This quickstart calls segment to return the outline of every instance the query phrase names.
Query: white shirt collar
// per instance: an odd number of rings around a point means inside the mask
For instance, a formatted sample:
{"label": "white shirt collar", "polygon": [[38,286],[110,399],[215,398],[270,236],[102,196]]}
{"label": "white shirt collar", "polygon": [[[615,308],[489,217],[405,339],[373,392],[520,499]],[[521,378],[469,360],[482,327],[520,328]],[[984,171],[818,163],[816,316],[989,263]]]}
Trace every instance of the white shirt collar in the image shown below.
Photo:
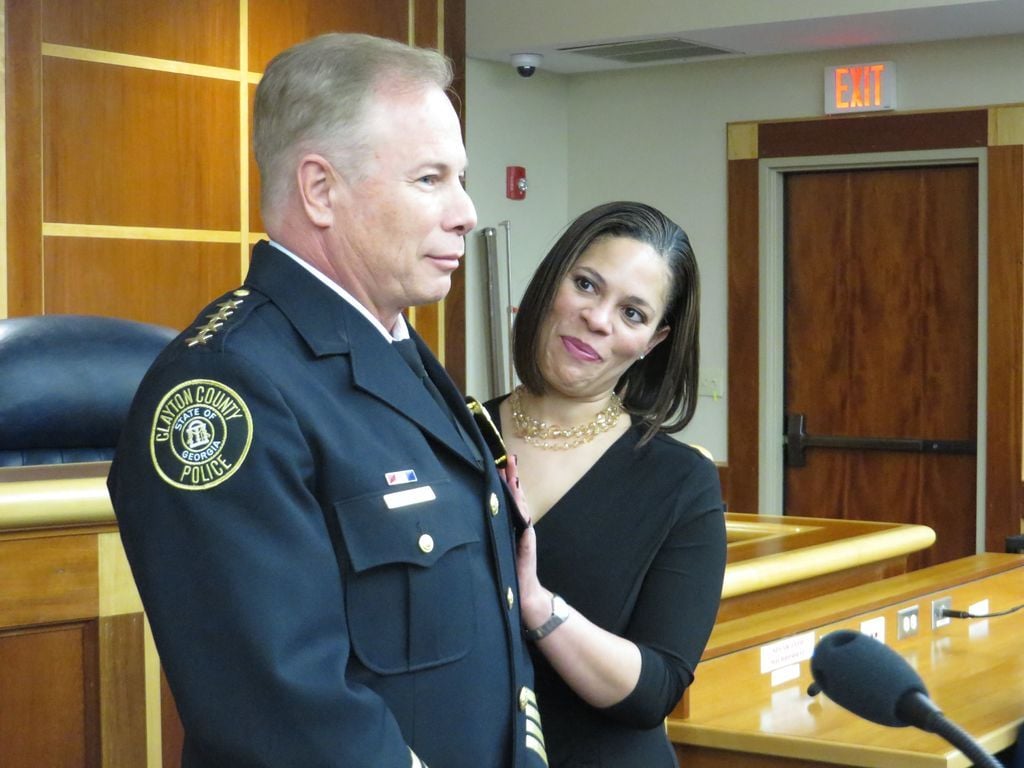
{"label": "white shirt collar", "polygon": [[311,265],[274,240],[269,240],[270,244],[289,257],[309,272],[348,303],[373,324],[389,343],[396,340],[403,340],[411,337],[403,314],[399,314],[395,324],[393,333],[388,331],[378,319],[363,305],[354,297],[343,288]]}

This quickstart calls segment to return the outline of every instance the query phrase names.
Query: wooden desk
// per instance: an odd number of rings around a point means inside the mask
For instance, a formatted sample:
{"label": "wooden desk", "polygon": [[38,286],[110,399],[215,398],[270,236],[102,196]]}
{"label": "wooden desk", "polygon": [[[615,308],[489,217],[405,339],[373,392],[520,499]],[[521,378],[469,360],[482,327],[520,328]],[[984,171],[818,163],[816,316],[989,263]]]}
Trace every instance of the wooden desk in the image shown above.
{"label": "wooden desk", "polygon": [[[964,610],[987,597],[991,613],[1024,603],[1024,556],[989,553],[959,560],[748,617],[718,624],[690,692],[689,717],[669,719],[667,727],[683,765],[692,768],[862,765],[877,768],[957,768],[970,765],[965,757],[939,737],[911,728],[891,728],[864,721],[821,695],[812,699],[805,692],[812,679],[808,660],[798,662],[793,679],[772,682],[772,675],[761,671],[762,649],[768,641],[810,632],[814,643],[822,636],[840,628],[859,629],[861,620],[884,615],[886,622],[885,642],[903,655],[922,676],[931,696],[951,720],[971,734],[988,752],[995,753],[1011,746],[1024,716],[1024,656],[1021,652],[1021,638],[1024,634],[1024,611],[990,619],[952,620],[947,626],[930,629],[931,599],[950,596],[954,608]],[[920,630],[915,637],[896,640],[897,610],[913,605],[920,606]]]}
{"label": "wooden desk", "polygon": [[[60,723],[64,732],[81,731],[82,750],[91,755],[102,751],[105,765],[159,766],[161,751],[168,765],[182,732],[145,626],[142,609],[123,554],[105,484],[109,463],[97,463],[0,469],[0,586],[10,598],[0,614],[0,659],[32,658],[25,670],[61,666],[79,670],[82,686],[68,690],[65,702],[47,704],[51,722]],[[932,545],[935,533],[925,526],[729,513],[727,517],[728,559],[719,621],[834,592],[849,586],[876,581],[905,571],[907,555]],[[67,649],[54,650],[43,642],[58,622],[70,622],[75,632]],[[0,722],[7,711],[30,713],[24,702],[8,698],[6,705],[0,700]],[[25,744],[23,755],[43,755],[35,764],[60,763],[34,750],[49,747]],[[92,690],[100,679],[98,703],[75,691]],[[89,651],[69,661],[79,639]],[[688,694],[675,710],[682,717],[686,712]],[[64,713],[63,719],[51,717],[55,707]]]}
{"label": "wooden desk", "polygon": [[146,703],[160,701],[159,665],[103,484],[108,465],[104,463],[0,470],[0,765],[9,768],[67,765],[89,768],[123,766],[157,768],[160,764],[159,722],[150,718],[161,710]]}
{"label": "wooden desk", "polygon": [[[5,759],[21,753],[21,761],[5,765],[96,764],[102,753],[102,765],[156,766],[170,764],[182,734],[170,696],[160,676],[159,664],[122,549],[105,484],[109,463],[96,463],[0,469],[0,588],[6,599],[0,609],[0,666],[22,671],[20,678],[0,678],[1,690],[32,690],[31,681],[45,669],[70,669],[62,699],[39,706],[20,696],[0,698],[0,744],[5,744]],[[907,555],[931,545],[935,533],[925,526],[729,513],[727,517],[728,557],[720,622],[905,572]],[[15,728],[16,733],[4,733],[1,723],[45,722],[66,735],[62,742],[71,752],[55,757],[45,733],[30,743],[31,728]],[[676,712],[685,716],[688,701],[684,698]],[[57,637],[67,637],[59,648],[51,644]],[[9,745],[25,741],[14,753]]]}
{"label": "wooden desk", "polygon": [[722,622],[821,595],[828,595],[854,585],[873,582],[906,572],[907,555],[930,547],[936,539],[932,528],[922,525],[733,513],[726,514],[728,557],[718,622]]}

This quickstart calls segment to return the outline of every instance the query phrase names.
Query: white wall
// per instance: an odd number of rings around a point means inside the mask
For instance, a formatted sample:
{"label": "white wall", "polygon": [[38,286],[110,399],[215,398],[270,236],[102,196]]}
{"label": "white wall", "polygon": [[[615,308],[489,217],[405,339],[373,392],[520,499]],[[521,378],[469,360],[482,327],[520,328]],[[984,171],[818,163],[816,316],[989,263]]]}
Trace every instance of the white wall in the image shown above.
{"label": "white wall", "polygon": [[[517,79],[511,68],[472,60],[468,69],[468,140],[474,176],[470,191],[480,210],[497,205],[504,187],[478,188],[476,174],[491,175],[477,164],[493,162],[493,157],[474,155],[474,148],[501,142],[495,133],[484,138],[477,131],[493,131],[520,109],[566,123],[567,137],[551,137],[547,150],[537,146],[550,140],[543,130],[531,131],[531,151],[557,165],[562,176],[553,182],[564,186],[565,221],[600,201],[633,197],[661,208],[689,231],[702,271],[702,371],[713,372],[726,370],[726,123],[748,120],[820,116],[823,111],[823,71],[830,65],[884,60],[895,62],[899,110],[918,110],[1024,102],[1024,35],[976,40],[686,64],[618,72],[549,77],[544,89],[531,90],[535,82]],[[696,418],[680,437],[707,446],[718,460],[727,460],[726,425],[728,385],[723,399],[700,398]],[[538,261],[558,224],[552,225],[553,208],[543,220],[528,218],[514,230],[518,275],[529,271],[525,260]],[[467,362],[470,371],[487,369],[480,348],[469,348]],[[473,98],[487,78],[486,121],[477,116],[485,101]],[[538,250],[519,249],[530,228]],[[467,301],[467,327],[475,324]],[[568,102],[552,97],[560,90]]]}
{"label": "white wall", "polygon": [[[503,265],[505,254],[505,230],[498,223],[510,221],[513,299],[517,303],[533,271],[567,221],[568,167],[567,78],[540,72],[527,79],[518,76],[512,67],[472,59],[467,62],[466,107],[466,140],[469,163],[466,186],[477,207],[478,227],[467,239],[466,272],[466,295],[467,393],[481,399],[508,391],[505,385],[492,391],[488,373],[486,257],[482,236],[484,227],[496,227]],[[511,165],[525,166],[529,185],[525,200],[513,201],[505,198],[505,167]]]}

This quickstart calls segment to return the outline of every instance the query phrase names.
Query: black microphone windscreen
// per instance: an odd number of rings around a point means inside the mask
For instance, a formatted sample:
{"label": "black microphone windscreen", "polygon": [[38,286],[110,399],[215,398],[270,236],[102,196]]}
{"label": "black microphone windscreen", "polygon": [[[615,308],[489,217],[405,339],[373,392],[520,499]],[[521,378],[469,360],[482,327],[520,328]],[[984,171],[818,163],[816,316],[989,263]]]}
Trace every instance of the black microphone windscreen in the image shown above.
{"label": "black microphone windscreen", "polygon": [[860,632],[849,630],[838,630],[822,638],[816,646],[811,659],[812,676],[822,691],[837,704],[864,718],[883,725],[898,727],[921,724],[907,721],[902,715],[900,702],[908,694],[915,692],[928,696],[922,679],[903,657],[884,644]]}

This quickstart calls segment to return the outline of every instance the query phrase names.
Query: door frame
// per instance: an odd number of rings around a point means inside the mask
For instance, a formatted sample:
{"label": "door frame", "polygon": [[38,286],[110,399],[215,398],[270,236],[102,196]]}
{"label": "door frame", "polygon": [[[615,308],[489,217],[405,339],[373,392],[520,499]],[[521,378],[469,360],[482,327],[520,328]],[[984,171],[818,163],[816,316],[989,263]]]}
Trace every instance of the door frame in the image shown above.
{"label": "door frame", "polygon": [[795,157],[772,158],[759,160],[760,282],[759,354],[762,385],[759,392],[759,482],[758,513],[778,514],[784,503],[784,471],[783,431],[785,400],[784,276],[785,272],[784,233],[785,181],[787,174],[808,171],[853,170],[971,165],[977,169],[978,194],[977,205],[978,238],[977,247],[978,313],[977,359],[976,552],[984,551],[986,525],[985,486],[987,403],[987,381],[988,301],[987,160],[985,151],[978,148]]}
{"label": "door frame", "polygon": [[964,152],[977,148],[986,158],[987,186],[978,192],[987,199],[987,216],[978,224],[987,230],[988,275],[986,381],[979,393],[989,404],[984,434],[984,468],[985,506],[985,551],[1005,551],[1006,537],[1020,533],[1024,496],[1024,296],[1024,103],[930,111],[727,123],[728,375],[729,379],[727,464],[719,466],[725,498],[730,511],[757,511],[760,506],[760,389],[770,383],[761,378],[760,331],[761,276],[760,169],[761,160],[957,149]]}

